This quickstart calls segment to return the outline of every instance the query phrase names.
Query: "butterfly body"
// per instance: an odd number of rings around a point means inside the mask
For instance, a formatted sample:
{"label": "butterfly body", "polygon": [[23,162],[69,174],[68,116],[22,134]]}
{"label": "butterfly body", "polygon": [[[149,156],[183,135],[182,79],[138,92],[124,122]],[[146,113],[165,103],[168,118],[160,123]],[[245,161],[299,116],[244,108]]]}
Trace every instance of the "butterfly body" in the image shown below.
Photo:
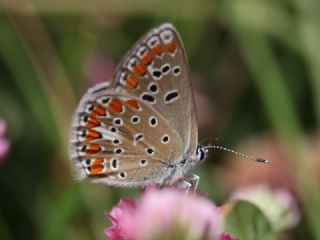
{"label": "butterfly body", "polygon": [[112,81],[99,84],[89,90],[83,97],[73,117],[72,123],[70,153],[76,174],[80,180],[88,178],[95,182],[104,183],[108,185],[130,187],[147,186],[153,184],[164,186],[181,182],[189,175],[190,169],[206,156],[207,151],[198,146],[198,136],[194,100],[188,73],[187,60],[182,42],[175,28],[170,24],[164,24],[151,30],[138,41],[123,59],[114,72]]}

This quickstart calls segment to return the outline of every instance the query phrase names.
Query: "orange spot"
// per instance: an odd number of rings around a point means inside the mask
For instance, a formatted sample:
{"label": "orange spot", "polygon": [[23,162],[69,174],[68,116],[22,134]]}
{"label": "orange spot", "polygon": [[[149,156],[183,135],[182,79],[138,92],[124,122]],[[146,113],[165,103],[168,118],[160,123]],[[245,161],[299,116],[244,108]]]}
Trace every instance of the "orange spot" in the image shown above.
{"label": "orange spot", "polygon": [[99,132],[93,130],[89,130],[87,133],[85,140],[86,141],[91,141],[93,140],[102,138],[102,134]]}
{"label": "orange spot", "polygon": [[90,176],[101,175],[105,173],[102,173],[103,167],[104,166],[94,166],[96,167],[92,167],[90,172]]}
{"label": "orange spot", "polygon": [[102,173],[103,168],[102,163],[103,163],[103,159],[101,158],[96,158],[93,162],[91,166],[91,168],[90,175],[94,176],[95,175],[101,175],[105,173]]}
{"label": "orange spot", "polygon": [[167,44],[167,50],[171,53],[173,53],[174,52],[176,48],[176,44],[174,40],[171,41],[171,42]]}
{"label": "orange spot", "polygon": [[96,106],[93,111],[92,114],[94,116],[98,115],[99,116],[104,116],[106,115],[106,111],[105,108],[104,108],[101,106]]}
{"label": "orange spot", "polygon": [[133,73],[140,76],[145,74],[146,73],[146,69],[142,64],[138,63],[139,64],[136,64],[133,70]]}
{"label": "orange spot", "polygon": [[86,153],[89,154],[95,154],[101,151],[101,149],[100,145],[96,144],[91,144],[87,146],[86,149]]}
{"label": "orange spot", "polygon": [[139,109],[139,105],[137,101],[132,99],[128,99],[130,100],[127,100],[127,105],[132,108],[138,110]]}
{"label": "orange spot", "polygon": [[143,58],[142,57],[141,62],[145,65],[149,65],[152,61],[153,58],[151,52],[147,52]]}
{"label": "orange spot", "polygon": [[128,75],[126,79],[125,86],[127,89],[132,89],[136,87],[138,83],[137,79],[132,75]]}
{"label": "orange spot", "polygon": [[93,162],[91,166],[93,167],[97,166],[101,166],[101,165],[103,162],[103,158],[96,158]]}
{"label": "orange spot", "polygon": [[163,46],[162,48],[161,44],[158,44],[158,45],[152,48],[152,49],[156,54],[160,56],[161,55],[163,51]]}
{"label": "orange spot", "polygon": [[88,120],[87,125],[86,123],[86,128],[89,129],[91,129],[92,128],[100,125],[100,122],[94,117],[90,117]]}
{"label": "orange spot", "polygon": [[109,104],[108,106],[109,110],[111,110],[113,112],[117,113],[121,113],[122,111],[122,105],[121,101],[115,98],[113,98]]}

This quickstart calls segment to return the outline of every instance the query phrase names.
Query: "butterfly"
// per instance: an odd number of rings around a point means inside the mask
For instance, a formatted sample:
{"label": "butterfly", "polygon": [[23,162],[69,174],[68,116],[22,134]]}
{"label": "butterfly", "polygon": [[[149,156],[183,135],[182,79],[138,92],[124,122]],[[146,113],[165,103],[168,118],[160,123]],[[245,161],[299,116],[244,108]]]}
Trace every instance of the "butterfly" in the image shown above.
{"label": "butterfly", "polygon": [[142,187],[153,185],[164,186],[178,184],[191,186],[191,182],[198,183],[199,177],[190,173],[192,168],[207,157],[208,149],[199,145],[195,103],[191,85],[186,54],[181,38],[173,25],[166,23],[152,29],[139,39],[125,56],[116,68],[111,81],[99,84],[88,90],[81,100],[73,116],[71,133],[70,156],[78,179],[89,179],[94,182],[121,187]]}

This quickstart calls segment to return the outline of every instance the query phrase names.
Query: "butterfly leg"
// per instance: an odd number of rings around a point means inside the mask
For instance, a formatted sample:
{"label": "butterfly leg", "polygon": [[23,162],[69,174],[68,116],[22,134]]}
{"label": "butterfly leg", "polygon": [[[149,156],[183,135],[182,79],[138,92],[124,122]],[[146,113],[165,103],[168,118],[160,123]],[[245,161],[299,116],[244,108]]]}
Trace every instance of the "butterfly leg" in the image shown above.
{"label": "butterfly leg", "polygon": [[193,188],[193,193],[195,193],[198,187],[199,181],[200,181],[200,177],[198,175],[192,174],[187,175],[184,179],[183,182],[188,182],[190,184],[190,188]]}
{"label": "butterfly leg", "polygon": [[185,180],[182,180],[179,184],[179,188],[183,189],[184,191],[185,189],[185,193],[188,193],[191,188],[192,188],[192,184],[189,182]]}
{"label": "butterfly leg", "polygon": [[193,174],[190,176],[190,181],[195,184],[193,184],[194,191],[196,191],[197,190],[200,179],[201,178],[197,175]]}

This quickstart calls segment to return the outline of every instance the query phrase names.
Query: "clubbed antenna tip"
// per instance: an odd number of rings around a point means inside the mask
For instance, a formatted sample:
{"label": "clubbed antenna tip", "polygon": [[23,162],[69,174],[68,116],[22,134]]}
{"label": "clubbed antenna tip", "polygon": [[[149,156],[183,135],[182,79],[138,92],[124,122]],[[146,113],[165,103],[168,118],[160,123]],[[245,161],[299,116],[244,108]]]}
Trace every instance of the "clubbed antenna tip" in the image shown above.
{"label": "clubbed antenna tip", "polygon": [[261,158],[253,157],[243,153],[224,147],[215,145],[207,145],[209,146],[205,146],[204,148],[209,149],[219,149],[225,151],[227,151],[240,156],[247,159],[252,160],[257,162],[262,163],[268,164],[269,162],[268,160]]}

